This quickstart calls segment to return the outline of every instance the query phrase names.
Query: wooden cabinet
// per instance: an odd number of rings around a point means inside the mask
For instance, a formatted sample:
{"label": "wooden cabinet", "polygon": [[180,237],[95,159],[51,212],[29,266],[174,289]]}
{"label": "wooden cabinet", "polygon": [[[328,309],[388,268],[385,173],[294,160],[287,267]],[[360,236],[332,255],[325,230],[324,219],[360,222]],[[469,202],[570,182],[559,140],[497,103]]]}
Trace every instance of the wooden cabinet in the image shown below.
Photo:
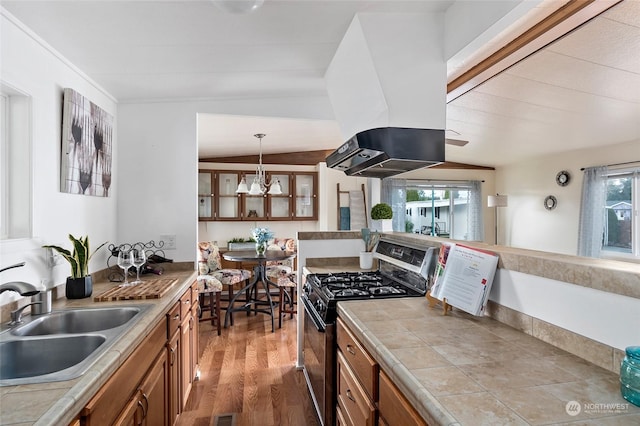
{"label": "wooden cabinet", "polygon": [[317,220],[318,187],[317,178],[317,173],[297,173],[293,175],[293,185],[295,200],[292,219],[295,220]]}
{"label": "wooden cabinet", "polygon": [[174,425],[181,411],[181,403],[180,380],[181,369],[180,362],[180,333],[179,329],[176,329],[174,334],[167,344],[168,374],[168,400],[169,424]]}
{"label": "wooden cabinet", "polygon": [[166,379],[168,364],[167,358],[162,351],[156,359],[132,398],[121,413],[113,425],[120,426],[130,425],[134,426],[143,425],[151,426],[168,425],[168,409],[165,397],[167,393],[167,381]]}
{"label": "wooden cabinet", "polygon": [[377,399],[378,375],[378,365],[375,361],[355,338],[339,317],[337,323],[337,343],[338,347],[337,358],[337,415],[342,417],[341,423],[353,426],[365,425],[372,426],[376,424],[376,410],[375,403]]}
{"label": "wooden cabinet", "polygon": [[411,426],[425,426],[427,424],[412,406],[408,400],[402,394],[392,382],[390,378],[382,371],[380,371],[379,400],[378,406],[380,419],[380,424]]}
{"label": "wooden cabinet", "polygon": [[197,369],[198,344],[197,313],[197,303],[193,303],[194,294],[197,301],[197,282],[183,293],[181,298],[166,313],[165,318],[158,322],[149,334],[83,409],[79,416],[80,424],[89,426],[114,424],[121,425],[173,425],[187,400]]}
{"label": "wooden cabinet", "polygon": [[198,177],[198,212],[199,220],[203,221],[220,220],[240,220],[241,216],[241,196],[235,193],[237,187],[240,180],[240,172],[230,171],[199,170]]}
{"label": "wooden cabinet", "polygon": [[338,348],[337,375],[337,401],[336,416],[338,425],[372,425],[377,424],[381,426],[426,426],[427,424],[385,373],[379,367],[376,361],[366,350],[340,318],[337,319],[337,344]]}
{"label": "wooden cabinet", "polygon": [[181,402],[180,409],[182,410],[186,404],[194,381],[196,377],[197,373],[198,339],[198,314],[197,310],[198,306],[198,300],[197,283],[194,283],[190,289],[184,293],[180,301],[181,305],[181,316],[182,320],[180,328],[180,346],[179,350],[180,358],[180,382]]}
{"label": "wooden cabinet", "polygon": [[147,376],[147,372],[154,363],[159,354],[165,355],[166,331],[166,324],[164,320],[159,322],[138,347],[87,404],[81,413],[81,424],[90,426],[112,424],[118,417],[138,391],[139,386]]}
{"label": "wooden cabinet", "polygon": [[360,379],[350,367],[342,352],[338,350],[337,359],[337,405],[340,410],[346,425],[355,426],[374,426],[376,423],[376,409],[374,403],[369,397],[361,384]]}
{"label": "wooden cabinet", "polygon": [[338,318],[337,335],[337,341],[338,347],[363,386],[369,398],[374,401],[377,399],[378,377],[378,372],[379,368],[377,362],[368,353],[357,340],[346,326],[342,320]]}
{"label": "wooden cabinet", "polygon": [[275,171],[266,173],[267,181],[271,182],[276,178],[280,183],[282,194],[275,195],[266,193],[257,195],[235,193],[239,182],[243,177],[250,188],[256,175],[254,171],[199,170],[198,189],[198,213],[200,221],[277,221],[300,220],[317,220],[318,200],[318,185],[316,172],[283,172]]}

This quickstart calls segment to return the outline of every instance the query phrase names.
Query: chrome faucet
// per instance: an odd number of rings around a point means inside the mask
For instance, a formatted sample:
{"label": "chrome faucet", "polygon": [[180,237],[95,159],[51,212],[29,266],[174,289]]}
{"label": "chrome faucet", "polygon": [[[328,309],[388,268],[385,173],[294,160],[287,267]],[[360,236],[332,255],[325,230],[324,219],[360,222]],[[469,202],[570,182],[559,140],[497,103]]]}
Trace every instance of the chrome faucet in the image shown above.
{"label": "chrome faucet", "polygon": [[15,281],[11,282],[4,283],[0,285],[0,293],[4,292],[9,290],[18,292],[22,296],[32,296],[37,294],[41,291],[44,290],[43,286],[38,286],[28,283],[20,281]]}
{"label": "chrome faucet", "polygon": [[[41,290],[45,290],[43,285],[38,286],[20,281],[12,281],[0,285],[0,293],[10,290],[18,292],[22,296],[32,296],[38,294]],[[19,263],[5,267],[0,269],[0,273],[1,272],[14,268],[22,267],[25,265],[25,261]]]}
{"label": "chrome faucet", "polygon": [[37,305],[43,303],[41,302],[32,302],[14,311],[10,312],[11,321],[8,326],[12,326],[17,325],[22,323],[22,316],[23,310],[27,307],[31,305]]}

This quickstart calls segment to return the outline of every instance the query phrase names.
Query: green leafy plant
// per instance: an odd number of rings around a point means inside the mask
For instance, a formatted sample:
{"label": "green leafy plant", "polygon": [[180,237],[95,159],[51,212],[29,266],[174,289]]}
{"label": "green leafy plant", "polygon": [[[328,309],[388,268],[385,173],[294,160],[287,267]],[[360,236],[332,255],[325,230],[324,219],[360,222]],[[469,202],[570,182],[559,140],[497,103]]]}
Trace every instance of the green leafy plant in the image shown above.
{"label": "green leafy plant", "polygon": [[380,203],[373,206],[371,210],[371,217],[373,220],[377,220],[392,219],[393,215],[393,211],[390,205],[384,203]]}
{"label": "green leafy plant", "polygon": [[361,228],[361,234],[362,238],[365,243],[365,251],[370,252],[374,249],[380,238],[380,234],[375,231],[371,232],[369,228]]}
{"label": "green leafy plant", "polygon": [[236,237],[229,240],[228,243],[242,243],[247,241],[244,238]]}
{"label": "green leafy plant", "polygon": [[90,251],[89,240],[88,236],[77,238],[70,234],[69,235],[69,239],[72,243],[73,247],[73,252],[59,246],[51,245],[45,245],[42,247],[52,249],[56,251],[66,259],[70,263],[71,269],[71,278],[81,278],[89,275],[88,270],[89,261],[94,254],[108,242],[103,243],[91,253]]}

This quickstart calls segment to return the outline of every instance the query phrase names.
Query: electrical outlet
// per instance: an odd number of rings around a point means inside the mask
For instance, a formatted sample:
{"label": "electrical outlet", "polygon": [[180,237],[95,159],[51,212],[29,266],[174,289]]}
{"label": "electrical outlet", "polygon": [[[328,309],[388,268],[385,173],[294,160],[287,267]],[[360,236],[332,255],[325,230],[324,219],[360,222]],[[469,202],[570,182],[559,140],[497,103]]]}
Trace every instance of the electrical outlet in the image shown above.
{"label": "electrical outlet", "polygon": [[163,248],[169,250],[175,250],[176,248],[176,236],[177,235],[174,234],[170,235],[160,235],[160,240],[164,242],[164,244]]}

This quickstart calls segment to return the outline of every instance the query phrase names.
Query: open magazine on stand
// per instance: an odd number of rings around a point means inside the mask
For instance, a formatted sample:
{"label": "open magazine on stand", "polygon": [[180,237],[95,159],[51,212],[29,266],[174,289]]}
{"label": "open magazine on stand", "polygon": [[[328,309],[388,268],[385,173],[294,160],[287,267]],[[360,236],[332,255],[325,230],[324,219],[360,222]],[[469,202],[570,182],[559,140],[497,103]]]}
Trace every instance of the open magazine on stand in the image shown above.
{"label": "open magazine on stand", "polygon": [[486,306],[498,263],[498,255],[492,252],[454,243],[443,243],[440,250],[434,276],[435,280],[430,292],[431,296],[473,315],[482,315]]}

